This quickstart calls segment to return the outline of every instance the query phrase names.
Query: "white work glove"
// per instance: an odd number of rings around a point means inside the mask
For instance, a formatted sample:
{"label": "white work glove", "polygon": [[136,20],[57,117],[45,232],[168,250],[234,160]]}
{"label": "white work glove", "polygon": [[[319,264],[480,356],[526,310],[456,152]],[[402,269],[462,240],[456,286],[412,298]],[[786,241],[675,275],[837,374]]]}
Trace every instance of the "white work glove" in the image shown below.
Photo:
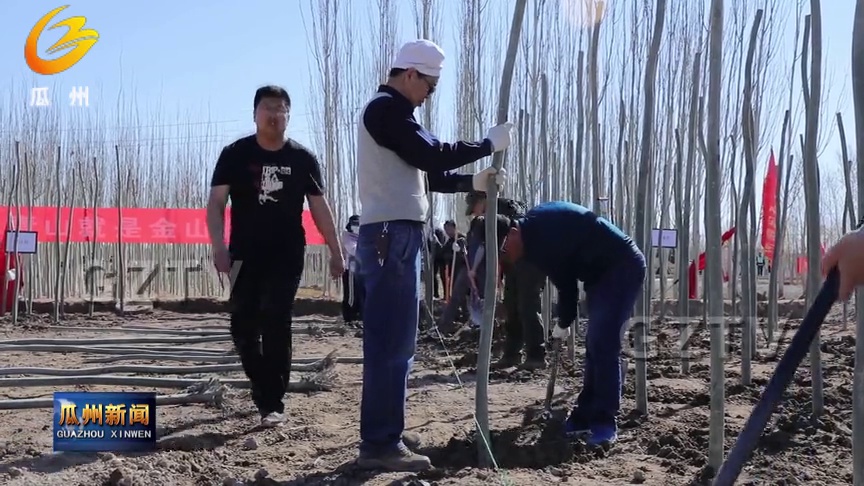
{"label": "white work glove", "polygon": [[491,141],[493,153],[504,150],[510,146],[511,142],[511,132],[514,124],[510,122],[505,122],[505,123],[491,127],[487,132],[486,138]]}
{"label": "white work glove", "polygon": [[461,247],[458,242],[454,242],[452,245],[452,250],[457,253],[461,251]]}
{"label": "white work glove", "polygon": [[564,340],[570,336],[570,327],[563,328],[557,325],[554,325],[552,333],[552,338],[556,340]]}
{"label": "white work glove", "polygon": [[490,175],[495,175],[495,181],[499,188],[499,191],[505,185],[507,178],[507,171],[503,168],[497,171],[494,167],[490,167],[475,174],[472,179],[472,184],[475,191],[483,192],[487,192],[488,184]]}

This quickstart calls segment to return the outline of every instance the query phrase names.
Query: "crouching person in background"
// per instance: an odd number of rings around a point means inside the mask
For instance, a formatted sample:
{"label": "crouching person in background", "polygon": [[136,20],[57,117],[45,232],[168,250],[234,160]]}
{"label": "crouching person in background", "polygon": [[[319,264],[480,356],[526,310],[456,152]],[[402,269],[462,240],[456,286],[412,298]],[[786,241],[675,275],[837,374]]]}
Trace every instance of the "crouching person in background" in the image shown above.
{"label": "crouching person in background", "polygon": [[[522,260],[511,264],[501,261],[504,278],[504,289],[503,304],[506,312],[505,325],[505,346],[500,360],[495,364],[495,368],[507,368],[515,366],[531,370],[546,368],[544,343],[545,339],[542,317],[542,295],[545,289],[546,276],[529,262]],[[486,202],[486,194],[475,191],[465,196],[467,216],[473,216],[480,224],[472,225],[472,232],[484,233]],[[522,202],[506,198],[498,198],[497,213],[512,220],[524,216],[528,208]],[[480,267],[485,267],[485,261],[479,262]],[[477,237],[470,235],[469,242]],[[523,349],[525,361],[521,360]]]}
{"label": "crouching person in background", "polygon": [[362,305],[365,294],[360,269],[360,263],[357,257],[356,253],[360,220],[359,215],[354,214],[349,219],[342,236],[343,251],[346,259],[346,268],[342,276],[343,293],[342,308],[342,314],[345,324],[356,325],[362,320]]}
{"label": "crouching person in background", "polygon": [[569,337],[570,327],[577,317],[578,283],[583,282],[586,295],[588,322],[582,391],[577,398],[577,404],[568,415],[564,431],[571,437],[584,436],[588,445],[599,445],[617,440],[617,420],[621,399],[621,368],[622,335],[643,285],[646,269],[644,256],[632,240],[613,224],[580,205],[560,201],[540,204],[527,212],[524,217],[512,219],[500,215],[497,223],[498,245],[502,260],[511,263],[523,260],[531,263],[546,275],[559,291],[560,318],[552,333],[553,339],[563,340]]}

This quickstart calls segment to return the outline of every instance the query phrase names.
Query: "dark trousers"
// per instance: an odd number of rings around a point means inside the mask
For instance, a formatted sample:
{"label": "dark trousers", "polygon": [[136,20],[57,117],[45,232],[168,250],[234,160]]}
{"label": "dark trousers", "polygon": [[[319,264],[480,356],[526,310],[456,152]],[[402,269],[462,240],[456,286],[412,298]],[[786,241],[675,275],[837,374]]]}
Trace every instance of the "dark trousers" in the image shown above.
{"label": "dark trousers", "polygon": [[384,228],[386,223],[362,224],[359,231],[358,256],[363,263],[361,270],[365,284],[363,351],[364,360],[360,420],[361,452],[374,454],[393,451],[399,445],[404,428],[408,376],[413,364],[417,338],[420,301],[420,251],[425,237],[422,222],[393,221],[386,224],[389,241],[383,264],[379,264],[376,243]]}
{"label": "dark trousers", "polygon": [[546,278],[537,268],[524,260],[520,260],[504,271],[504,291],[503,304],[506,312],[505,331],[506,335],[504,352],[505,356],[517,356],[524,347],[526,359],[541,359],[545,357],[543,325],[542,320],[542,294],[545,288]]}
{"label": "dark trousers", "polygon": [[468,273],[466,268],[457,264],[456,271],[453,276],[452,294],[448,302],[444,305],[438,326],[444,329],[450,329],[460,315],[467,313],[468,298],[470,294],[470,285]]}
{"label": "dark trousers", "polygon": [[359,273],[345,270],[342,276],[343,295],[342,304],[342,314],[344,322],[354,322],[362,320],[362,312],[363,300],[365,296],[365,291],[362,278]]}
{"label": "dark trousers", "polygon": [[230,331],[244,370],[252,386],[252,399],[262,416],[275,412],[284,413],[283,399],[289,383],[292,354],[292,312],[303,269],[302,252],[300,257],[285,263],[243,261],[234,263],[240,266],[231,289],[230,304],[231,308]]}
{"label": "dark trousers", "polygon": [[638,296],[641,291],[646,271],[644,259],[641,254],[628,259],[609,271],[597,282],[586,289],[586,300],[588,315],[588,322],[586,338],[586,354],[584,364],[583,387],[577,399],[577,406],[581,414],[593,422],[613,422],[620,409],[622,377],[620,359],[624,327],[630,318]]}

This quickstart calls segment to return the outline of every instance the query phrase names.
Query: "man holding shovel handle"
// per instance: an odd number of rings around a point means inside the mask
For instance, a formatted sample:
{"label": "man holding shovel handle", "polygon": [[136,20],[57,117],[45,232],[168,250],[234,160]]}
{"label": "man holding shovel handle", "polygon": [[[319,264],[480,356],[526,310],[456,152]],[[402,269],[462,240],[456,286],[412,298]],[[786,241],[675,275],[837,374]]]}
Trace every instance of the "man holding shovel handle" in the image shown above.
{"label": "man holding shovel handle", "polygon": [[565,433],[572,437],[584,437],[589,445],[601,445],[617,441],[617,420],[621,399],[621,368],[622,334],[643,285],[646,269],[645,258],[632,239],[611,223],[582,206],[569,202],[555,201],[541,204],[528,211],[523,217],[510,219],[499,215],[497,223],[497,245],[503,262],[511,263],[524,259],[545,274],[559,291],[560,317],[552,332],[553,345],[569,337],[570,327],[577,317],[578,285],[581,281],[585,289],[588,319],[583,385],[575,406],[569,414],[565,426]]}
{"label": "man holding shovel handle", "polygon": [[857,286],[864,284],[864,233],[861,228],[845,235],[827,251],[822,260],[822,272],[825,277],[832,268],[837,267],[840,275],[838,298],[843,301],[848,300]]}

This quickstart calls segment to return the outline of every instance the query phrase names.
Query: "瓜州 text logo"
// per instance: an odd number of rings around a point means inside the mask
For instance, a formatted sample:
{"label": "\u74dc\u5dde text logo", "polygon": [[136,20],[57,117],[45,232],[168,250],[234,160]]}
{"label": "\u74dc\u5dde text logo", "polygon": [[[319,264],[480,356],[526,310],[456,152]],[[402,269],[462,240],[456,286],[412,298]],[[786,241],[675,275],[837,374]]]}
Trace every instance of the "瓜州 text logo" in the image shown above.
{"label": "\u74dc\u5dde text logo", "polygon": [[30,32],[26,40],[24,52],[26,61],[30,69],[36,73],[44,75],[53,75],[64,71],[70,68],[81,60],[97,42],[100,34],[94,29],[83,29],[87,17],[79,16],[70,17],[55,24],[49,28],[66,27],[67,31],[59,40],[46,50],[49,55],[60,51],[72,49],[56,59],[42,59],[37,52],[37,45],[38,41],[49,22],[59,13],[69,6],[65,5],[54,9],[40,19]]}

